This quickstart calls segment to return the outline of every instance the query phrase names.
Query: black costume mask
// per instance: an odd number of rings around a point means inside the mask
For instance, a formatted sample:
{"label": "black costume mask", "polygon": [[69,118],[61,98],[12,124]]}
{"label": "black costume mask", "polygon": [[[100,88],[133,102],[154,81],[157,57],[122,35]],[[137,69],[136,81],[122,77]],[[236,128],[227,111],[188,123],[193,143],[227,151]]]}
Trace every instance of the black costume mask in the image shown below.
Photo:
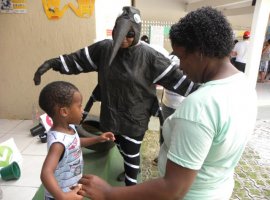
{"label": "black costume mask", "polygon": [[113,44],[113,48],[110,59],[109,64],[110,65],[111,64],[121,45],[121,44],[126,36],[128,36],[128,34],[130,30],[134,31],[134,39],[132,45],[133,46],[137,44],[140,38],[141,26],[141,22],[140,11],[133,7],[123,7],[123,12],[116,20],[115,25],[113,29],[112,35],[114,43]]}

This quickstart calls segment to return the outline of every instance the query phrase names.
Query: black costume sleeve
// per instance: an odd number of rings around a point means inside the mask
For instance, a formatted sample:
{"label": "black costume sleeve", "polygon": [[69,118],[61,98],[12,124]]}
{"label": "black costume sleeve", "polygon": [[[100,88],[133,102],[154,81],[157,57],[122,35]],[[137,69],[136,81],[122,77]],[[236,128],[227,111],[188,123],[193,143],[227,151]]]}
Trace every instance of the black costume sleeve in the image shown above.
{"label": "black costume sleeve", "polygon": [[97,71],[97,66],[93,60],[93,59],[90,53],[90,49],[94,47],[90,46],[89,46],[70,54],[61,55],[53,61],[53,70],[58,71],[62,74],[74,74],[85,73],[93,71]]}
{"label": "black costume sleeve", "polygon": [[57,58],[51,59],[47,61],[43,64],[50,65],[52,69],[59,72],[62,74],[74,74],[85,73],[93,71],[98,71],[98,69],[100,58],[102,54],[103,48],[106,47],[107,42],[106,41],[102,41],[93,44],[87,47],[81,49],[77,51],[70,54],[67,54],[61,55]]}
{"label": "black costume sleeve", "polygon": [[189,79],[188,80],[187,76],[182,73],[178,65],[174,62],[159,53],[155,53],[154,57],[152,59],[153,66],[154,66],[152,70],[156,70],[154,74],[155,74],[155,77],[153,77],[153,83],[159,85],[161,85],[167,89],[183,96],[187,96],[188,95],[197,89],[198,89],[199,85],[193,82]]}
{"label": "black costume sleeve", "polygon": [[185,75],[181,72],[177,65],[176,65],[166,69],[168,70],[163,72],[165,73],[160,75],[162,76],[156,78],[161,78],[155,82],[157,83],[155,84],[161,85],[167,89],[174,92],[186,97],[187,96],[194,91],[198,89],[199,86],[200,85],[193,82]]}
{"label": "black costume sleeve", "polygon": [[73,53],[69,54],[61,55],[57,58],[50,59],[44,62],[36,71],[34,75],[34,79],[35,85],[39,85],[41,81],[41,76],[49,70],[52,69],[61,73],[62,74],[74,74],[85,73],[93,71],[98,71],[98,67],[96,66],[100,66],[100,59],[101,61],[104,55],[104,49],[106,49],[106,47],[112,43],[110,40],[104,40],[99,42],[98,42],[91,45],[87,47],[81,49]]}

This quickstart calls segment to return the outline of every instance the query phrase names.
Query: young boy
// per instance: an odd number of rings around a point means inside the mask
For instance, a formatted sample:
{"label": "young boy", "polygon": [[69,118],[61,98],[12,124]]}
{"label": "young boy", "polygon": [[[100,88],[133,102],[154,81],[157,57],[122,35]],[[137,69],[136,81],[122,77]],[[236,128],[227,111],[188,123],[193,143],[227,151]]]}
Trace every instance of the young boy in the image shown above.
{"label": "young boy", "polygon": [[79,124],[82,119],[82,96],[78,89],[73,84],[62,81],[57,81],[49,84],[42,89],[39,98],[39,106],[53,119],[53,126],[48,132],[47,140],[48,152],[41,171],[41,180],[45,188],[45,200],[60,199],[82,199],[82,197],[78,195],[76,191],[71,191],[71,187],[77,184],[78,180],[82,177],[83,167],[83,160],[81,146],[83,147],[91,145],[99,142],[103,142],[109,140],[115,140],[113,133],[109,132],[104,133],[100,136],[88,138],[79,138],[78,134],[73,124]]}

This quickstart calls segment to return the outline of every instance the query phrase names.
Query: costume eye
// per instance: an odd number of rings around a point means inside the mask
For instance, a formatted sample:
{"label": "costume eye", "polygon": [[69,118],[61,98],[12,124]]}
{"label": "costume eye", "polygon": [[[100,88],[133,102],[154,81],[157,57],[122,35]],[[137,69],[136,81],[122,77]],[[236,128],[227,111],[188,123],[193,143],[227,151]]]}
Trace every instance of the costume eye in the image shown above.
{"label": "costume eye", "polygon": [[129,31],[126,36],[127,38],[131,38],[135,37],[135,32],[133,31]]}

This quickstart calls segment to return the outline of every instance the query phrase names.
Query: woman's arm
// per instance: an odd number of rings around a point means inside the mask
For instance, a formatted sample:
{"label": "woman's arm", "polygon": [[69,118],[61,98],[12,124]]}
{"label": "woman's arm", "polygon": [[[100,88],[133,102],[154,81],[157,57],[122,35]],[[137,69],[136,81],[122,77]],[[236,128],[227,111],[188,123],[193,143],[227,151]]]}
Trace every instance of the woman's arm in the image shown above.
{"label": "woman's arm", "polygon": [[183,198],[189,189],[196,177],[197,171],[182,167],[169,160],[167,162],[165,177],[156,179],[142,183],[137,185],[126,187],[113,187],[108,184],[97,176],[89,175],[84,175],[82,179],[78,182],[83,184],[82,189],[78,193],[95,200],[147,200],[151,199],[160,200],[178,200]]}

